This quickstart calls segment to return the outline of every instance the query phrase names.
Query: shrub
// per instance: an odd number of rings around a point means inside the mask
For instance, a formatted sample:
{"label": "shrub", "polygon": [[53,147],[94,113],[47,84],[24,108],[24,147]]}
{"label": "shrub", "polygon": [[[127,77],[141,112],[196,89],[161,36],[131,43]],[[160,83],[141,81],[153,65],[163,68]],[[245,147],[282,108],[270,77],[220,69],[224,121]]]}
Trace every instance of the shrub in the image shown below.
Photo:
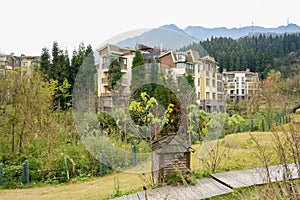
{"label": "shrub", "polygon": [[190,184],[193,185],[197,184],[196,183],[196,178],[194,174],[189,170],[187,169],[182,173],[183,172],[178,169],[176,169],[172,172],[167,174],[165,178],[165,181],[167,185],[178,185],[182,184],[186,186]]}

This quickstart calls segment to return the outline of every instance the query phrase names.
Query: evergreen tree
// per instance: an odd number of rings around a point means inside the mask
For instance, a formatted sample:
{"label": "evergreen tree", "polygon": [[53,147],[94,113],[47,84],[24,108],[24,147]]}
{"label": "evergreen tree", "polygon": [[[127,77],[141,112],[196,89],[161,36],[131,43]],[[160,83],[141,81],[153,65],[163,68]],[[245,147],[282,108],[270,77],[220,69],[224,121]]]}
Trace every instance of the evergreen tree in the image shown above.
{"label": "evergreen tree", "polygon": [[115,59],[113,60],[112,60],[109,66],[108,73],[108,88],[111,92],[112,91],[116,88],[115,87],[122,77],[121,66],[118,60],[119,59]]}
{"label": "evergreen tree", "polygon": [[132,68],[131,73],[132,71],[131,78],[131,84],[130,88],[132,93],[131,98],[131,99],[136,100],[138,100],[140,97],[141,92],[143,91],[143,87],[141,87],[143,84],[143,80],[145,80],[145,69],[144,60],[142,54],[139,50],[136,50],[135,53],[132,64]]}
{"label": "evergreen tree", "polygon": [[40,68],[42,72],[45,76],[48,76],[48,72],[51,66],[51,60],[49,51],[46,47],[42,49],[42,52],[40,62]]}

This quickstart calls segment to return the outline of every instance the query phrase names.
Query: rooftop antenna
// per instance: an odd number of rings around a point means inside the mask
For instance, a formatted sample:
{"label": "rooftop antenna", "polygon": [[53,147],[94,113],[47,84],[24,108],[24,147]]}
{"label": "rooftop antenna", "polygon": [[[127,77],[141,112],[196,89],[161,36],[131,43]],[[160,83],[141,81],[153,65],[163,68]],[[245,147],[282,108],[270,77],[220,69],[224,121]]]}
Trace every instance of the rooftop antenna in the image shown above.
{"label": "rooftop antenna", "polygon": [[289,24],[289,18],[287,18],[287,27]]}
{"label": "rooftop antenna", "polygon": [[252,20],[252,24],[251,29],[253,33],[254,30],[254,22]]}

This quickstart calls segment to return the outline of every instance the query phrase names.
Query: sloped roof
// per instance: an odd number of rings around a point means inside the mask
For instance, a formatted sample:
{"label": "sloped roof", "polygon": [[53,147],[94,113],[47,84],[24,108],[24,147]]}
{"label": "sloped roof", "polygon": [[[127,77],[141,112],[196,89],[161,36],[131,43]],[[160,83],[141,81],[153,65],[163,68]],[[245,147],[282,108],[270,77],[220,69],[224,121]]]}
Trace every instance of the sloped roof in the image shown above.
{"label": "sloped roof", "polygon": [[189,52],[190,52],[194,62],[200,60],[200,57],[198,52],[194,50],[190,49]]}
{"label": "sloped roof", "polygon": [[192,152],[194,151],[188,144],[184,139],[177,134],[170,134],[166,136],[165,136],[160,139],[153,142],[152,145],[152,150],[156,152],[161,154],[170,153],[177,153]]}
{"label": "sloped roof", "polygon": [[204,59],[209,60],[215,62],[216,62],[214,58],[215,57],[208,56],[210,55],[208,55],[203,57],[200,59]]}

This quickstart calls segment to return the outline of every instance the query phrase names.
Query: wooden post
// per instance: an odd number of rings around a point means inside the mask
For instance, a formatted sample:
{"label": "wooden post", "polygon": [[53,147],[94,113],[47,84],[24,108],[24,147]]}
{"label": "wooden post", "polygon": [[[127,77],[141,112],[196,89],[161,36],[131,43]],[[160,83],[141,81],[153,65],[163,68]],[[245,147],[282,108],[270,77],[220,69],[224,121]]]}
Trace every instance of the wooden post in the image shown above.
{"label": "wooden post", "polygon": [[106,172],[105,171],[105,163],[104,165],[105,159],[105,153],[103,150],[100,154],[100,176],[104,176]]}
{"label": "wooden post", "polygon": [[3,185],[3,181],[4,183],[3,178],[3,165],[4,164],[0,163],[0,186]]}
{"label": "wooden post", "polygon": [[70,172],[69,167],[70,169],[69,163],[69,159],[67,158],[65,159],[66,169],[66,181],[69,182],[70,178]]}
{"label": "wooden post", "polygon": [[278,127],[279,120],[278,113],[276,116],[276,127]]}

